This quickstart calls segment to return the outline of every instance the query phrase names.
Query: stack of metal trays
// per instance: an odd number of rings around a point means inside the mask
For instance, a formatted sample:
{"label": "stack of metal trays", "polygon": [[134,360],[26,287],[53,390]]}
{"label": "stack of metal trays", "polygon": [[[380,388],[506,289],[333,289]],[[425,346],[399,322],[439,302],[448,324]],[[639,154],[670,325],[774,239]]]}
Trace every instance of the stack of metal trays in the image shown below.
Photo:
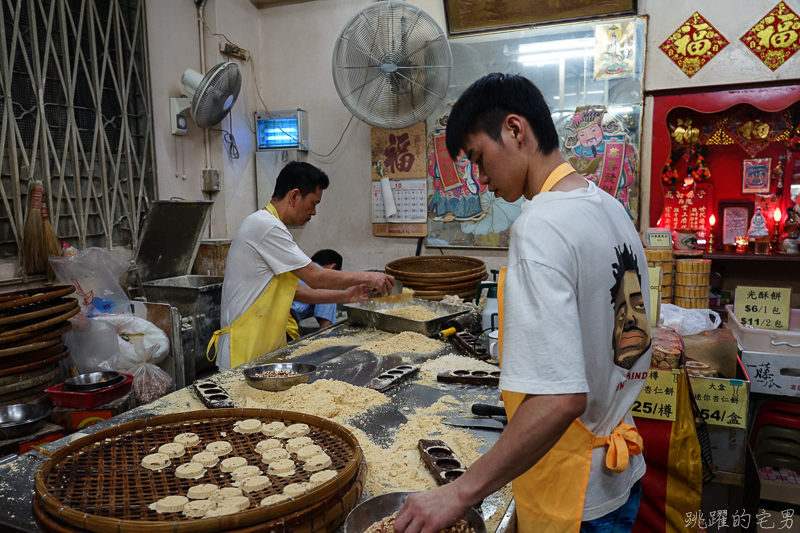
{"label": "stack of metal trays", "polygon": [[63,345],[63,335],[72,329],[68,319],[80,312],[79,302],[67,296],[75,291],[75,287],[62,285],[16,291],[0,295],[0,406],[41,402],[48,398],[45,390],[58,382],[59,372],[58,362],[69,355],[69,350]]}

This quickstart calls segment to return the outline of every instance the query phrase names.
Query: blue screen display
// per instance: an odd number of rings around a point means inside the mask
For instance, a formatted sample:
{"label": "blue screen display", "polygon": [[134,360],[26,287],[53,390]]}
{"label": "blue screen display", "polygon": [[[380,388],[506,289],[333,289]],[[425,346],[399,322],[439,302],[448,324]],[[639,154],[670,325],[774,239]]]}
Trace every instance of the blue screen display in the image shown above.
{"label": "blue screen display", "polygon": [[298,145],[298,120],[295,116],[290,118],[278,118],[274,120],[270,118],[258,120],[256,122],[257,149],[264,150],[262,149],[293,147]]}

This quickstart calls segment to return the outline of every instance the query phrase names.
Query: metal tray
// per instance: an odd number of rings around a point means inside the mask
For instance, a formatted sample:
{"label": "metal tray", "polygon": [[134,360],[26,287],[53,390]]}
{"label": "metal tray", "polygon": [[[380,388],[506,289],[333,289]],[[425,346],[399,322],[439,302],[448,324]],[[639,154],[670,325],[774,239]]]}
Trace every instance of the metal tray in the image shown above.
{"label": "metal tray", "polygon": [[[381,330],[393,333],[398,333],[410,331],[432,337],[438,334],[447,322],[454,317],[468,312],[472,308],[468,306],[457,305],[418,299],[413,299],[402,304],[381,302],[377,300],[372,300],[344,306],[347,311],[349,320],[355,324],[367,327],[374,327]],[[386,314],[379,311],[406,307],[413,305],[418,305],[440,315],[438,318],[426,321],[413,320]]]}

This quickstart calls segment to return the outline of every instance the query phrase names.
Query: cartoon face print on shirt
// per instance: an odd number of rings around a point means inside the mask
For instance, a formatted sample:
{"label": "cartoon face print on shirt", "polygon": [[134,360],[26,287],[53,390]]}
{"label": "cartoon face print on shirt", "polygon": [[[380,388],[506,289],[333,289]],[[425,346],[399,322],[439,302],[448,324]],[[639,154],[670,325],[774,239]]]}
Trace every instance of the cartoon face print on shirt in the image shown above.
{"label": "cartoon face print on shirt", "polygon": [[635,254],[624,244],[621,249],[616,247],[617,262],[612,265],[615,283],[611,290],[611,303],[614,308],[614,323],[612,341],[615,365],[629,370],[636,362],[650,347],[651,341],[649,322],[646,311],[644,297],[641,287],[641,278]]}

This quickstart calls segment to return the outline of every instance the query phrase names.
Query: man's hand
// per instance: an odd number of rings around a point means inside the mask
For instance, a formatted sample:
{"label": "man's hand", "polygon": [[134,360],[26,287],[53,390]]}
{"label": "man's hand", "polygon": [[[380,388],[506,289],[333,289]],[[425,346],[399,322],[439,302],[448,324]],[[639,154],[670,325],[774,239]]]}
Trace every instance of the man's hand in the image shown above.
{"label": "man's hand", "polygon": [[410,495],[399,512],[393,528],[398,533],[436,533],[455,524],[460,519],[464,517],[469,508],[469,504],[463,501],[459,493],[458,484],[456,482],[428,491]]}
{"label": "man's hand", "polygon": [[344,291],[345,297],[347,303],[356,303],[360,302],[365,301],[369,298],[369,294],[372,290],[372,288],[364,284],[351,287]]}
{"label": "man's hand", "polygon": [[395,279],[391,276],[383,273],[375,272],[365,272],[366,277],[365,284],[372,288],[374,293],[375,292],[382,296],[390,293],[395,284]]}

